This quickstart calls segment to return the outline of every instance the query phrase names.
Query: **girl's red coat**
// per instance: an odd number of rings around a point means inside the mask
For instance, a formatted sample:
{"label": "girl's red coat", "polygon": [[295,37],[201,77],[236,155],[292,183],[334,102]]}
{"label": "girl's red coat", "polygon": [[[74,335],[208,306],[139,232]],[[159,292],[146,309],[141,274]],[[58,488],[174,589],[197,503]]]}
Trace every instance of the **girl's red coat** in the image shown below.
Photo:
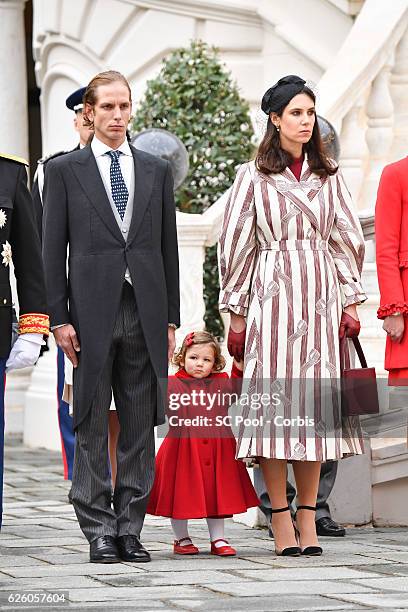
{"label": "girl's red coat", "polygon": [[[159,449],[156,459],[156,473],[147,511],[151,514],[179,519],[202,518],[206,517],[217,518],[225,517],[244,512],[250,507],[260,504],[244,464],[235,459],[236,446],[235,439],[229,427],[217,428],[211,426],[199,427],[194,438],[194,428],[171,428]],[[230,379],[226,373],[213,374],[207,379],[196,379],[188,375],[183,369],[169,379],[169,394],[180,394],[203,390],[208,393],[214,393],[231,391]],[[204,404],[200,406],[188,406],[177,411],[168,410],[168,415],[182,417],[204,416],[214,418],[215,414],[222,415],[228,412],[218,404],[209,412]],[[233,367],[232,379],[243,375]]]}

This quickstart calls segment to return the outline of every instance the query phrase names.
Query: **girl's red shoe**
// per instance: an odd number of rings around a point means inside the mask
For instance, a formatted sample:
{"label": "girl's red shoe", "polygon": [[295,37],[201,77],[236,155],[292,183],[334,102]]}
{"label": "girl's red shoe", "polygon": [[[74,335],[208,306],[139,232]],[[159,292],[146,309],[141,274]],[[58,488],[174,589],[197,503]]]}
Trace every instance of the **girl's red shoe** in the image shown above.
{"label": "girl's red shoe", "polygon": [[[198,548],[194,545],[189,537],[186,537],[179,540],[175,540],[174,543],[173,550],[174,554],[187,555],[191,555],[198,554],[199,552]],[[182,545],[180,544],[185,541],[189,541],[191,544]]]}
{"label": "girl's red shoe", "polygon": [[[235,556],[236,554],[236,550],[230,546],[227,540],[221,539],[219,539],[212,542],[211,543],[211,554],[221,556]],[[223,542],[227,545],[217,547],[214,545],[219,542]]]}

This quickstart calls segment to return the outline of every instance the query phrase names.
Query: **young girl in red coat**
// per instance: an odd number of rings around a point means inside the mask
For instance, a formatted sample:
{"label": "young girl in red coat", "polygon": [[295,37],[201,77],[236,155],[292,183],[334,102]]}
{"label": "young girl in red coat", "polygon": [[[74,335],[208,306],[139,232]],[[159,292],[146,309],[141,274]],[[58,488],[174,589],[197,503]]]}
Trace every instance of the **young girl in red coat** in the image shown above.
{"label": "young girl in red coat", "polygon": [[[259,501],[243,463],[235,459],[236,446],[235,439],[230,428],[223,417],[228,414],[228,407],[206,403],[209,397],[217,398],[234,390],[234,379],[243,378],[238,362],[234,362],[230,380],[227,373],[221,372],[225,365],[218,341],[208,332],[199,331],[188,334],[172,362],[180,368],[169,380],[169,405],[168,414],[170,428],[156,456],[156,473],[147,512],[156,515],[170,517],[175,536],[174,553],[186,555],[197,554],[199,549],[193,544],[188,531],[188,519],[206,518],[211,542],[211,554],[222,556],[232,556],[237,553],[224,538],[224,519],[258,505]],[[185,420],[195,418],[196,427],[190,426]],[[215,424],[217,415],[222,423],[221,427]],[[208,398],[198,402],[195,398]]]}

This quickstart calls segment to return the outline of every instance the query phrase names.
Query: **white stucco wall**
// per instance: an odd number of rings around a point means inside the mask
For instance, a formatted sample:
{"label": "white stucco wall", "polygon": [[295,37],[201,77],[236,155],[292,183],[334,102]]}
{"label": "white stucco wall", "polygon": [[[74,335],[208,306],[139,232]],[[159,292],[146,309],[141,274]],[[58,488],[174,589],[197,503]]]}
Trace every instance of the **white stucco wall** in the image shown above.
{"label": "white stucco wall", "polygon": [[162,58],[176,48],[187,44],[196,37],[219,48],[221,56],[237,81],[243,95],[253,106],[257,106],[264,90],[284,74],[297,73],[318,82],[330,59],[334,56],[353,23],[352,18],[329,0],[309,0],[280,2],[245,0],[180,0],[171,2],[164,0],[59,0],[34,0],[34,30],[33,45],[36,62],[36,78],[41,91],[43,144],[44,154],[73,146],[76,139],[71,126],[71,115],[64,105],[65,98],[75,88],[86,84],[93,75],[104,69],[113,68],[123,72],[131,83],[134,100],[138,100],[143,93],[146,81],[159,71]]}

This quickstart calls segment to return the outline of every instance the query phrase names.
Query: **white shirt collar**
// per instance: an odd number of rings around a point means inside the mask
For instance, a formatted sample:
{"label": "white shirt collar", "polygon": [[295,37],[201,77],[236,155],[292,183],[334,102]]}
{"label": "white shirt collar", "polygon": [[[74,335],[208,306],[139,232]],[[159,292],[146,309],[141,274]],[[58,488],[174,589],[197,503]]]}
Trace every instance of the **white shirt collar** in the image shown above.
{"label": "white shirt collar", "polygon": [[[112,147],[110,147],[104,143],[95,136],[94,136],[91,143],[92,152],[96,158],[105,155],[107,152],[112,150]],[[126,137],[124,142],[116,149],[120,151],[125,155],[132,156],[132,153]]]}

